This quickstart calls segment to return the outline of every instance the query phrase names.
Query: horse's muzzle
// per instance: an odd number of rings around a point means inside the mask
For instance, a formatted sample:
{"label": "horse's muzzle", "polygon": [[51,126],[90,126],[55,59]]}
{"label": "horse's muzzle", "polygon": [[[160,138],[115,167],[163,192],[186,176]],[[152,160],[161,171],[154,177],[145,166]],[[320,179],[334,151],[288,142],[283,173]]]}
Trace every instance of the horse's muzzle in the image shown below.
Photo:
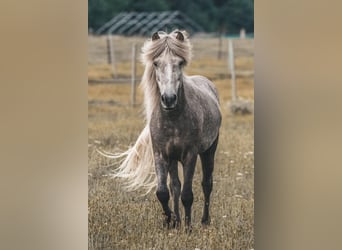
{"label": "horse's muzzle", "polygon": [[177,101],[177,95],[173,94],[170,95],[164,94],[161,97],[161,102],[164,109],[172,109],[176,107]]}

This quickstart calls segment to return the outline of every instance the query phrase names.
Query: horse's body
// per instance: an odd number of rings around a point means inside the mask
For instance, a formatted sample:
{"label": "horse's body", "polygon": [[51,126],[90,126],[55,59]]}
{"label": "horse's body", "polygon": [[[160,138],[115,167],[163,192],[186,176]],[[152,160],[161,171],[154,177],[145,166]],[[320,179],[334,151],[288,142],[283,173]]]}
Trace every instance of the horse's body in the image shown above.
{"label": "horse's body", "polygon": [[185,208],[186,218],[186,223],[189,224],[191,220],[191,206],[193,201],[192,186],[192,179],[198,153],[201,157],[203,170],[204,174],[202,183],[205,196],[206,204],[202,221],[204,223],[208,223],[208,216],[209,198],[212,187],[212,173],[214,161],[214,155],[217,143],[218,133],[220,122],[220,114],[218,106],[217,94],[213,87],[211,82],[205,78],[198,76],[194,77],[184,77],[183,84],[183,88],[180,89],[179,108],[171,111],[166,111],[161,107],[157,108],[152,115],[150,123],[150,128],[158,181],[157,194],[158,198],[162,204],[168,224],[171,219],[171,211],[168,207],[169,196],[166,184],[167,175],[169,172],[171,179],[171,187],[173,194],[175,218],[175,223],[179,223],[180,219],[178,207],[178,202],[180,194],[180,182],[178,176],[178,160],[183,166],[184,184],[181,197]]}
{"label": "horse's body", "polygon": [[159,107],[153,112],[150,123],[150,129],[155,152],[159,151],[169,158],[181,161],[185,157],[187,153],[194,153],[198,154],[203,152],[209,148],[218,135],[219,123],[213,123],[213,119],[220,117],[218,106],[217,94],[211,82],[205,78],[200,76],[194,76],[190,77],[184,77],[183,86],[179,91],[181,94],[178,103],[180,108],[170,111],[164,111],[162,107]]}
{"label": "horse's body", "polygon": [[[209,223],[209,209],[210,195],[212,188],[212,174],[214,166],[214,157],[218,140],[221,117],[217,92],[212,82],[201,76],[187,76],[183,74],[183,68],[190,59],[191,55],[191,45],[183,32],[175,31],[169,34],[163,33],[155,33],[150,41],[146,42],[143,48],[143,60],[145,64],[145,70],[142,82],[145,94],[145,104],[147,123],[145,128],[133,148],[127,152],[127,157],[120,167],[116,175],[122,177],[128,177],[130,181],[129,186],[133,189],[140,187],[145,187],[149,190],[156,185],[156,194],[163,208],[167,224],[175,226],[180,223],[179,206],[179,195],[185,208],[185,222],[188,227],[191,221],[191,207],[193,202],[192,183],[197,156],[201,158],[203,174],[202,184],[205,200],[202,221],[203,225]],[[169,207],[168,203],[170,196],[167,184],[167,175],[170,175],[170,187],[174,203],[174,215]],[[182,191],[178,175],[178,162],[182,162],[183,168],[184,183]],[[150,172],[154,169],[156,174]]]}

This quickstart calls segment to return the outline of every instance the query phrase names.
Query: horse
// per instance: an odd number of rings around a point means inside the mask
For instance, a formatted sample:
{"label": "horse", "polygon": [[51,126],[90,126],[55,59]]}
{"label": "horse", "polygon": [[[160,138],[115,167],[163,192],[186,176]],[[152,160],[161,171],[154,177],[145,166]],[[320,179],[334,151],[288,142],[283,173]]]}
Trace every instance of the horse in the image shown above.
{"label": "horse", "polygon": [[[177,227],[182,223],[179,211],[179,196],[185,209],[185,224],[187,229],[191,228],[191,209],[193,202],[192,184],[196,162],[199,154],[202,165],[202,187],[204,195],[204,203],[203,214],[201,222],[205,225],[210,224],[209,208],[213,182],[214,159],[218,141],[221,122],[221,116],[218,93],[213,83],[203,76],[187,76],[183,71],[185,66],[190,62],[192,48],[187,32],[176,30],[168,34],[161,31],[154,33],[151,38],[145,42],[142,48],[142,61],[145,67],[141,83],[144,94],[144,101],[146,124],[133,147],[121,154],[115,155],[114,158],[125,157],[113,176],[126,178],[126,186],[129,190],[146,189],[147,193],[156,187],[156,195],[162,207],[165,217],[164,223],[169,227]],[[178,172],[178,161],[183,167],[183,173],[184,181],[182,190]],[[173,197],[173,212],[169,207],[170,192]],[[170,178],[170,191],[167,184],[168,174]]]}

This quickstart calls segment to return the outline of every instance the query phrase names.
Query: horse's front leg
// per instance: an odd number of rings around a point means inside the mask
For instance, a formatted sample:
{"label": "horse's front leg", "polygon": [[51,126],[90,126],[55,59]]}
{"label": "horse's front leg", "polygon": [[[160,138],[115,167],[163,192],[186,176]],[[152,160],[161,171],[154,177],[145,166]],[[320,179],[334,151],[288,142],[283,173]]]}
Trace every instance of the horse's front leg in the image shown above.
{"label": "horse's front leg", "polygon": [[173,195],[173,201],[174,207],[173,207],[175,215],[173,219],[173,227],[178,227],[180,224],[179,204],[179,200],[181,188],[181,184],[178,175],[178,162],[176,161],[172,161],[170,165],[169,171],[171,180],[170,186],[172,197]]}
{"label": "horse's front leg", "polygon": [[196,155],[190,154],[192,155],[189,155],[182,161],[183,165],[183,169],[184,183],[183,188],[181,194],[181,199],[184,207],[185,213],[185,224],[187,231],[191,232],[191,209],[193,202],[192,182],[197,158],[197,155]]}
{"label": "horse's front leg", "polygon": [[168,165],[167,161],[166,161],[158,156],[159,154],[155,157],[155,164],[157,180],[157,186],[156,195],[162,206],[164,212],[166,225],[169,226],[171,219],[172,212],[168,204],[169,198],[170,198],[169,191],[167,185]]}

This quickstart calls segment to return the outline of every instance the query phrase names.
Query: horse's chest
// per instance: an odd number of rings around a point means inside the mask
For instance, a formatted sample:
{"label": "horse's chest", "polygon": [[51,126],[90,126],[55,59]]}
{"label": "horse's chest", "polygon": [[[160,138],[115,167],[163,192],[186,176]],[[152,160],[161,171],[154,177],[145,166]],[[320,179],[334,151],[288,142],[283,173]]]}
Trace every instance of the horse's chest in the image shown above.
{"label": "horse's chest", "polygon": [[172,128],[168,128],[163,130],[162,131],[161,129],[159,135],[155,137],[155,141],[154,144],[156,144],[158,149],[159,150],[168,158],[180,159],[185,152],[185,151],[189,149],[191,142],[190,144],[189,136],[185,133],[179,129]]}
{"label": "horse's chest", "polygon": [[181,143],[181,139],[178,137],[173,137],[171,138],[165,142],[165,152],[168,156],[172,156],[177,157],[181,155],[184,149],[184,144]]}

